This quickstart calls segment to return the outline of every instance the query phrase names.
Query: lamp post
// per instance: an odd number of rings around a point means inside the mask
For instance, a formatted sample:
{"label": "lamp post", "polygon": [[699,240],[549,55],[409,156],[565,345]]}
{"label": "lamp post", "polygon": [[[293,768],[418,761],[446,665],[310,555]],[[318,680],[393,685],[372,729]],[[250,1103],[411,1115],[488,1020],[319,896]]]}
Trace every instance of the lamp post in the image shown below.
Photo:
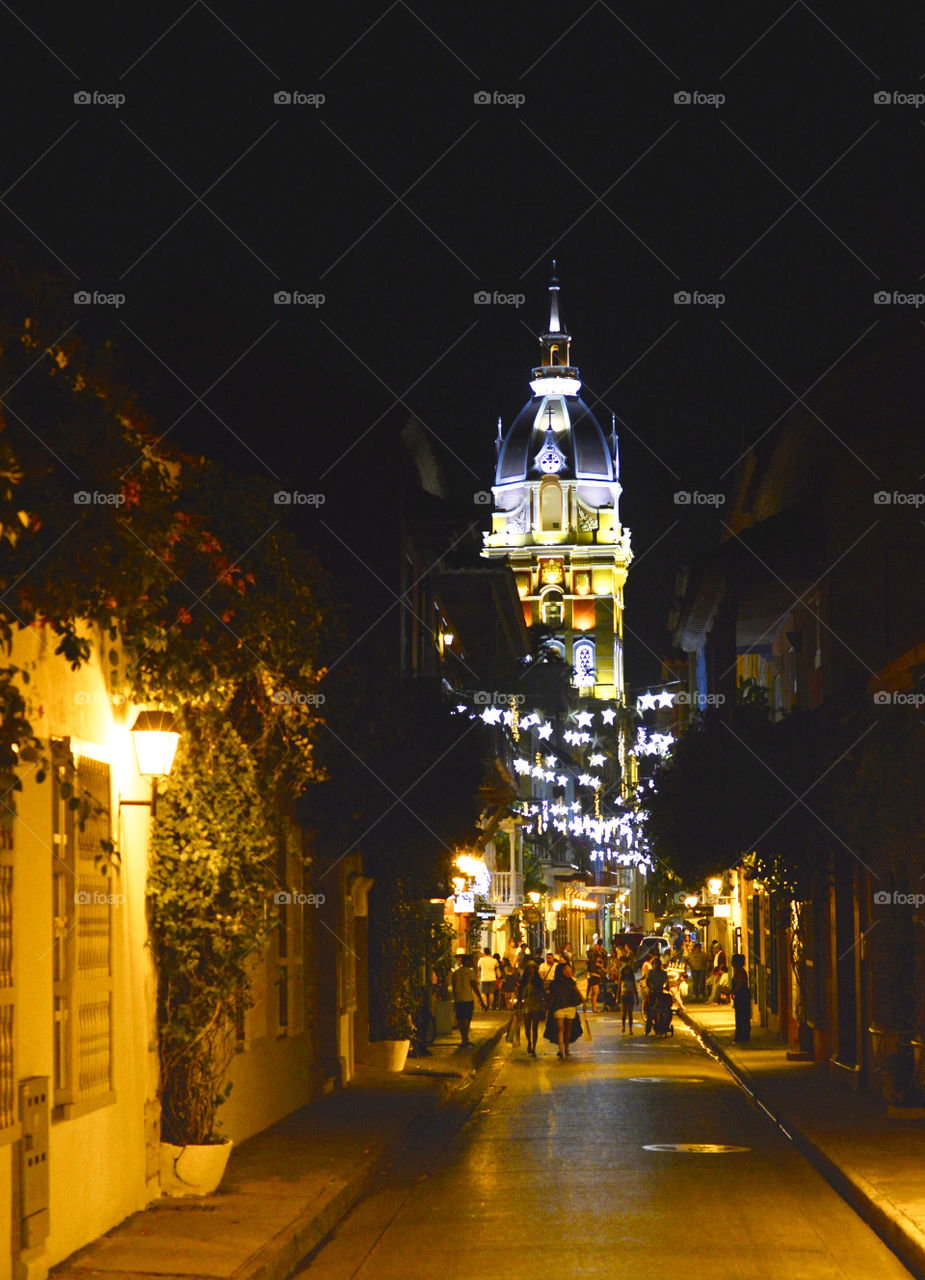
{"label": "lamp post", "polygon": [[173,713],[165,711],[139,711],[130,731],[133,742],[139,774],[151,781],[151,800],[120,800],[120,805],[142,805],[151,807],[152,818],[156,813],[157,780],[169,776],[179,740],[179,734],[175,728],[175,718]]}

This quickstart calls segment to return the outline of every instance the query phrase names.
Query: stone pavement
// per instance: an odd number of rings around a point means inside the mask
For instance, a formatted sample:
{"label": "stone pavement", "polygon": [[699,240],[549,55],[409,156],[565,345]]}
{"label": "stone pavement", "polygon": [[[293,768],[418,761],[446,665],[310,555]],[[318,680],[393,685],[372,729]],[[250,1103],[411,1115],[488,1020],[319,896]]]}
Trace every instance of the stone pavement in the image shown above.
{"label": "stone pavement", "polygon": [[430,1058],[410,1059],[403,1075],[361,1068],[347,1088],[316,1100],[234,1149],[220,1190],[212,1196],[187,1199],[162,1198],[67,1259],[50,1273],[57,1280],[88,1280],[92,1276],[138,1280],[172,1277],[184,1280],[281,1280],[329,1234],[413,1133],[435,1119],[458,1092],[463,1115],[477,1102],[478,1087],[463,1093],[474,1072],[503,1036],[509,1014],[481,1013],[471,1024],[472,1049],[460,1050],[458,1031],[434,1043]]}
{"label": "stone pavement", "polygon": [[822,1064],[786,1060],[786,1043],[769,1031],[753,1025],[749,1044],[734,1044],[734,1015],[731,1007],[688,1003],[680,1015],[701,1035],[702,1041],[726,1063],[759,1105],[779,1123],[797,1147],[915,1274],[925,1277],[925,1120],[888,1117],[884,1099],[831,1076]]}

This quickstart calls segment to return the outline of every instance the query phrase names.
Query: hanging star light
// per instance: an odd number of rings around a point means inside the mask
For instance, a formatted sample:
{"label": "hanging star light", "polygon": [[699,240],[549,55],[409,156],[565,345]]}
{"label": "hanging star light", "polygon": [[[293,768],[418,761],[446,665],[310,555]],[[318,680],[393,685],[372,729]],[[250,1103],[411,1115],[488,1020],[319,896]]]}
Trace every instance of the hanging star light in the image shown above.
{"label": "hanging star light", "polygon": [[547,755],[545,758],[545,763],[547,767],[553,767],[557,762],[557,757],[554,755]]}
{"label": "hanging star light", "polygon": [[528,728],[535,724],[540,723],[540,718],[536,713],[532,713],[520,719],[520,728]]}
{"label": "hanging star light", "polygon": [[587,786],[592,785],[592,779],[590,775],[586,773],[579,775],[578,781],[580,785]]}
{"label": "hanging star light", "polygon": [[576,714],[576,722],[581,729],[589,728],[593,720],[593,716],[590,712],[583,711]]}
{"label": "hanging star light", "polygon": [[550,782],[554,781],[555,776],[553,772],[548,771],[543,773],[543,777],[546,782]]}
{"label": "hanging star light", "polygon": [[563,788],[567,787],[568,783],[568,777],[561,775],[557,775],[556,781],[559,786]]}
{"label": "hanging star light", "polygon": [[616,715],[615,709],[609,708],[602,710],[601,715],[602,721],[604,725],[613,725]]}
{"label": "hanging star light", "polygon": [[673,694],[666,690],[664,690],[658,694],[655,699],[659,708],[669,708],[673,706],[674,700]]}
{"label": "hanging star light", "polygon": [[480,717],[485,724],[490,725],[497,724],[501,719],[502,713],[500,708],[494,707],[489,707],[482,712]]}
{"label": "hanging star light", "polygon": [[513,766],[516,772],[521,775],[530,773],[531,767],[529,761],[523,758],[515,758],[513,762]]}
{"label": "hanging star light", "polygon": [[544,722],[537,730],[537,736],[542,740],[548,740],[552,733],[553,727],[549,722]]}
{"label": "hanging star light", "polygon": [[603,767],[606,757],[600,753],[595,753],[589,756],[589,764],[594,768]]}
{"label": "hanging star light", "polygon": [[655,706],[655,695],[647,693],[639,698],[637,702],[637,710],[644,712],[648,710],[653,710]]}

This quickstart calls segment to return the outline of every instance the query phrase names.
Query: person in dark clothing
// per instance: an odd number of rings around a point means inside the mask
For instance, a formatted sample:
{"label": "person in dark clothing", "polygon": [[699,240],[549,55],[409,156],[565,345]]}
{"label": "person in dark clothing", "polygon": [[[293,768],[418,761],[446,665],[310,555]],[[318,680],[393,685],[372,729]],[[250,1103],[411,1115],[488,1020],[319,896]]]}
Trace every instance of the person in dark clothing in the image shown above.
{"label": "person in dark clothing", "polygon": [[528,1055],[535,1056],[540,1024],[546,1005],[546,987],[538,972],[536,961],[530,960],[527,964],[518,987],[516,1009],[523,1011],[525,1037]]}
{"label": "person in dark clothing", "polygon": [[629,1035],[633,1035],[633,1012],[637,998],[637,990],[635,976],[635,967],[631,959],[622,963],[619,975],[621,1008],[622,1012],[622,1031],[626,1032],[628,1023]]}
{"label": "person in dark clothing", "polygon": [[572,1026],[576,1016],[579,1002],[586,1009],[585,1001],[573,977],[571,968],[566,962],[559,965],[548,993],[548,1010],[556,1025],[559,1058],[568,1058]]}
{"label": "person in dark clothing", "polygon": [[645,1018],[645,1035],[649,1035],[652,1030],[655,1000],[668,989],[668,976],[662,966],[661,957],[657,955],[652,958],[651,966],[643,981],[647,992],[643,1006]]}
{"label": "person in dark clothing", "polygon": [[734,1041],[738,1043],[747,1043],[750,1039],[751,1007],[751,997],[744,955],[736,954],[732,956],[732,971],[731,990],[735,1021]]}

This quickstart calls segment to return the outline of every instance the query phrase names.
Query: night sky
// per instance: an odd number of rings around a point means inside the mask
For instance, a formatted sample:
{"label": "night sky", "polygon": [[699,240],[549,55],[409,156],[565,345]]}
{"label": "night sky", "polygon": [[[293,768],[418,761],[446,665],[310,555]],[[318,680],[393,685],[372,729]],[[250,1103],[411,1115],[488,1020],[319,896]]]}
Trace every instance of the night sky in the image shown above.
{"label": "night sky", "polygon": [[[74,305],[79,333],[116,339],[126,372],[169,441],[184,450],[222,457],[231,468],[270,475],[281,489],[326,494],[324,507],[297,513],[310,544],[351,576],[347,591],[370,584],[382,554],[369,513],[357,521],[353,498],[388,504],[387,465],[410,413],[430,431],[459,505],[487,525],[471,494],[491,484],[496,416],[508,423],[528,398],[552,257],[558,258],[563,313],[587,399],[606,429],[617,414],[624,492],[621,508],[638,556],[627,587],[627,678],[637,687],[657,678],[676,566],[716,540],[715,516],[673,503],[676,489],[729,493],[740,455],[810,387],[858,349],[916,329],[925,307],[874,304],[876,291],[922,292],[923,108],[894,96],[925,93],[925,25],[910,4],[545,4],[350,4],[339,6],[178,3],[27,6],[15,0],[0,13],[5,60],[0,235],[32,268],[59,271],[66,291],[125,295],[124,305]],[[325,296],[322,305],[273,303],[277,291]],[[676,291],[725,296],[723,304],[676,304]],[[475,304],[480,290],[524,299],[522,303]],[[316,99],[276,103],[278,93]]]}

